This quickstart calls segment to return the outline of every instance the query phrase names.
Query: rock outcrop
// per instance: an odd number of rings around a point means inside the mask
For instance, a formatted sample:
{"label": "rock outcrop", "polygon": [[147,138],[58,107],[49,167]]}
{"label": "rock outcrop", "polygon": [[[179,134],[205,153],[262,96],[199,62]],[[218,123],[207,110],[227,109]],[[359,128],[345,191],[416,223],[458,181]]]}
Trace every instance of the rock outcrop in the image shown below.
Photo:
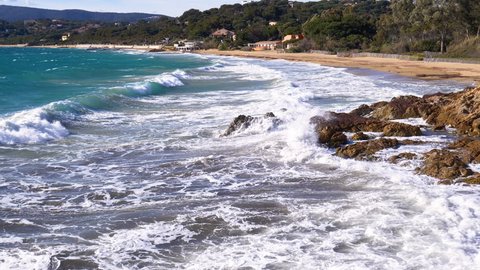
{"label": "rock outcrop", "polygon": [[430,108],[430,104],[423,99],[419,97],[413,96],[402,96],[394,98],[389,102],[380,102],[370,105],[363,105],[351,112],[360,116],[365,116],[369,115],[373,118],[384,120],[402,119],[411,118],[415,118],[422,117],[428,115]]}
{"label": "rock outcrop", "polygon": [[350,113],[338,113],[330,112],[323,116],[316,116],[311,119],[311,123],[315,124],[315,128],[319,139],[319,143],[324,144],[330,147],[338,147],[338,140],[331,142],[334,135],[340,132],[380,132],[387,137],[396,136],[401,137],[418,136],[422,135],[421,129],[419,127],[401,123],[380,120],[368,118]]}
{"label": "rock outcrop", "polygon": [[397,164],[401,161],[404,160],[413,160],[418,158],[418,155],[414,153],[406,152],[405,153],[401,153],[390,157],[388,160],[390,163]]}
{"label": "rock outcrop", "polygon": [[467,163],[480,163],[480,139],[472,138],[465,137],[453,143],[448,146],[448,149],[455,150],[461,160]]}
{"label": "rock outcrop", "polygon": [[357,141],[363,141],[371,139],[369,138],[371,137],[362,132],[358,132],[356,133],[352,136],[352,140]]}
{"label": "rock outcrop", "polygon": [[388,139],[382,138],[380,139],[362,142],[360,142],[340,148],[336,149],[336,155],[343,158],[352,158],[366,160],[371,160],[373,155],[379,151],[384,149],[391,148],[395,148],[400,146],[400,142],[396,139]]}
{"label": "rock outcrop", "polygon": [[456,129],[458,133],[473,136],[480,136],[480,88],[468,88],[463,91],[454,93],[439,93],[431,95],[426,95],[422,98],[413,96],[403,96],[394,98],[389,102],[380,102],[370,105],[362,105],[350,113],[359,116],[369,116],[376,119],[383,120],[388,120],[410,118],[423,118],[429,124],[438,130],[442,129],[446,126],[450,126]]}
{"label": "rock outcrop", "polygon": [[417,170],[421,173],[433,177],[444,180],[452,180],[461,177],[465,177],[473,175],[473,171],[468,168],[468,164],[464,162],[454,153],[448,150],[435,149],[423,155],[425,158],[424,165]]}
{"label": "rock outcrop", "polygon": [[[443,135],[447,132],[451,132],[450,127],[455,128],[458,135],[463,136],[457,141],[442,149],[435,149],[423,155],[408,152],[394,155],[386,159],[392,163],[413,159],[424,162],[416,172],[440,179],[442,183],[453,183],[480,184],[480,173],[475,174],[469,167],[469,163],[480,163],[480,87],[476,88],[468,88],[463,91],[454,93],[438,93],[421,97],[411,96],[402,96],[394,98],[388,102],[378,102],[371,105],[362,105],[349,113],[340,113],[330,112],[311,118],[310,123],[314,125],[319,143],[330,148],[336,148],[336,155],[340,157],[367,160],[375,160],[375,154],[384,149],[397,148],[403,145],[424,144],[418,140],[402,140],[398,138],[386,138],[390,137],[400,137],[423,136],[422,132],[419,126],[396,122],[390,120],[413,118],[423,118],[430,126],[431,132],[439,132]],[[272,112],[262,117],[256,117],[241,115],[232,122],[224,135],[227,136],[239,130],[247,128],[255,122],[264,119],[279,121]],[[381,138],[372,138],[363,132],[373,132],[381,134]],[[355,133],[349,141],[345,133]]]}
{"label": "rock outcrop", "polygon": [[261,117],[257,117],[242,115],[237,116],[231,123],[227,129],[223,134],[223,136],[228,136],[238,131],[246,129],[252,125],[253,123],[268,119],[272,121],[272,126],[275,127],[281,124],[281,121],[271,112],[270,112]]}

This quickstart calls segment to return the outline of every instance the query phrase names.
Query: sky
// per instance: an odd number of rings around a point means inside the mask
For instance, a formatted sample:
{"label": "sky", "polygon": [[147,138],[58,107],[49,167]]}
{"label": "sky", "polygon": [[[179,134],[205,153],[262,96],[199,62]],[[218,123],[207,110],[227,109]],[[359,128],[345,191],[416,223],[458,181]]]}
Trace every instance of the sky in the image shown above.
{"label": "sky", "polygon": [[172,16],[180,16],[183,12],[192,8],[203,10],[215,7],[219,7],[223,4],[229,4],[240,3],[242,0],[0,0],[0,4],[7,5],[24,6],[40,8],[57,9],[82,9],[92,11],[100,11],[104,12],[108,11],[113,12],[142,12],[156,14],[160,14]]}

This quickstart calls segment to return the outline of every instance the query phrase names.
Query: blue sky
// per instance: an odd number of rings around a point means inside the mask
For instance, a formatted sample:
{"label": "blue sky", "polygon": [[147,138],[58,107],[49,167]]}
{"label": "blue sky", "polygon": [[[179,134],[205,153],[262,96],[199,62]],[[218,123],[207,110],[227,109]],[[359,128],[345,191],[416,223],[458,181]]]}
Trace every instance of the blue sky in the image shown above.
{"label": "blue sky", "polygon": [[194,8],[202,10],[214,7],[218,7],[224,4],[229,4],[240,3],[242,0],[0,0],[0,4],[11,5],[56,9],[83,9],[93,11],[135,12],[143,12],[176,16],[180,15],[185,11],[191,8]]}

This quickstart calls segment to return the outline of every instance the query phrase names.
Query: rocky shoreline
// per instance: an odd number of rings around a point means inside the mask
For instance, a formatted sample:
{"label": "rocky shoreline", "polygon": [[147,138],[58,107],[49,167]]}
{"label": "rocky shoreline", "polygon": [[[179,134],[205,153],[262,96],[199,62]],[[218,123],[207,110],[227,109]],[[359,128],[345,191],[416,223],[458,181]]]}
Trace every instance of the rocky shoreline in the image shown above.
{"label": "rocky shoreline", "polygon": [[[411,96],[394,97],[390,102],[380,102],[369,105],[363,105],[349,113],[328,112],[323,115],[312,117],[309,122],[314,126],[320,146],[334,149],[336,155],[342,158],[372,161],[379,159],[374,154],[386,149],[397,149],[402,146],[424,144],[427,142],[417,139],[429,136],[425,132],[432,134],[446,132],[454,134],[457,140],[441,148],[437,148],[422,154],[403,152],[388,157],[385,161],[396,164],[404,160],[419,160],[422,164],[416,169],[417,173],[429,176],[438,179],[440,184],[480,184],[480,173],[473,172],[471,165],[480,164],[480,87],[476,88],[467,88],[463,91],[452,93],[438,93],[421,97]],[[282,125],[282,121],[271,112],[262,117],[256,117],[240,115],[231,124],[223,136],[228,136],[239,130],[247,128],[256,122],[266,120],[271,121],[274,126]],[[402,123],[396,121],[421,117],[428,125],[424,126]],[[372,136],[367,133],[379,134]]]}

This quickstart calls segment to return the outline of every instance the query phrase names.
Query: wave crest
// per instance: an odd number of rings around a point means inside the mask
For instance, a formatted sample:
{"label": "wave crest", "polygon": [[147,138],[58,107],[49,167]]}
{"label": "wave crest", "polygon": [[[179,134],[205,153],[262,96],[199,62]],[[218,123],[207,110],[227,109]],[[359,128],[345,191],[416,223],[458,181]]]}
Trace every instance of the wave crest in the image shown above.
{"label": "wave crest", "polygon": [[63,138],[69,135],[69,131],[57,120],[51,120],[45,107],[19,112],[7,117],[0,119],[0,144],[6,145],[25,144],[35,144],[57,139]]}

